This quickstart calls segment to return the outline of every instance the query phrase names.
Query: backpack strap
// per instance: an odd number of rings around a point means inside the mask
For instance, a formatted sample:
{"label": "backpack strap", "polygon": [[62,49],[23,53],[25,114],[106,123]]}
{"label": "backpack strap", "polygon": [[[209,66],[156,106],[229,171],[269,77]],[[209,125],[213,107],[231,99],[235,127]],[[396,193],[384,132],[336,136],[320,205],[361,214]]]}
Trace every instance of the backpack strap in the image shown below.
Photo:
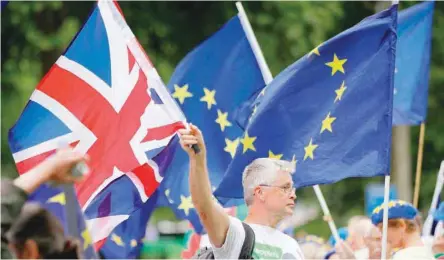
{"label": "backpack strap", "polygon": [[243,222],[242,222],[245,232],[245,239],[240,252],[239,259],[253,259],[252,256],[254,248],[255,242],[255,234],[252,228],[247,224]]}

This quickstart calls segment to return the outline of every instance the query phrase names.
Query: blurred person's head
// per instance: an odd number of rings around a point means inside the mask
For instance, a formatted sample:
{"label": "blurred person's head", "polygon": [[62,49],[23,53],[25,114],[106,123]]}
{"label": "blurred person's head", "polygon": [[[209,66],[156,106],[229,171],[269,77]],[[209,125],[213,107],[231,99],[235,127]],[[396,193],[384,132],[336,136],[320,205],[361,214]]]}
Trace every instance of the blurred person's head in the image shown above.
{"label": "blurred person's head", "polygon": [[382,234],[379,228],[375,226],[371,226],[373,227],[365,234],[364,239],[365,244],[369,251],[369,259],[381,259],[381,249],[382,243],[381,245]]}
{"label": "blurred person's head", "polygon": [[365,216],[353,216],[348,222],[348,231],[349,235],[348,236],[347,241],[350,246],[354,251],[358,250],[363,249],[366,247],[364,240],[365,235],[369,233],[373,226],[373,225],[369,217]]}
{"label": "blurred person's head", "polygon": [[[409,203],[399,200],[394,201],[390,201],[388,205],[388,220],[387,241],[391,246],[393,248],[398,248],[403,249],[415,245],[423,245],[420,236],[420,231],[416,217],[418,213],[417,209]],[[383,204],[374,210],[372,216],[372,221],[382,232],[383,220]]]}
{"label": "blurred person's head", "polygon": [[76,259],[80,258],[77,244],[73,241],[66,240],[64,234],[63,228],[56,217],[36,203],[26,203],[23,207],[18,219],[12,225],[6,235],[10,251],[19,259]]}
{"label": "blurred person's head", "polygon": [[294,167],[291,162],[268,158],[258,158],[244,169],[242,181],[244,193],[244,198],[249,209],[256,214],[260,215],[265,218],[272,218],[278,222],[287,216],[292,216],[296,197],[291,174],[293,173]]}
{"label": "blurred person's head", "polygon": [[306,259],[323,259],[324,257],[330,249],[322,238],[314,235],[307,235],[307,236],[297,239],[299,245],[302,251],[305,258]]}

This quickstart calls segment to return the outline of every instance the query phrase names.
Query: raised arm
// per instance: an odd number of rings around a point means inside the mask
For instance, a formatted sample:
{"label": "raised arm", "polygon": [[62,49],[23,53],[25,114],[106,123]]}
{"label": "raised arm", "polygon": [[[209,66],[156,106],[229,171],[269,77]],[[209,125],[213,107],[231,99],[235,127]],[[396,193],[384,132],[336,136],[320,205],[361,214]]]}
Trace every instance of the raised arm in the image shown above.
{"label": "raised arm", "polygon": [[[211,185],[208,173],[206,155],[206,148],[201,131],[194,125],[190,124],[190,129],[185,129],[179,130],[181,147],[188,153],[190,161],[190,167],[189,182],[191,195],[193,203],[208,234],[210,240],[213,245],[217,247],[221,247],[224,244],[229,226],[229,219],[228,215],[221,206],[216,203],[212,198],[212,194]],[[191,147],[194,143],[199,146],[200,150],[197,155]]]}

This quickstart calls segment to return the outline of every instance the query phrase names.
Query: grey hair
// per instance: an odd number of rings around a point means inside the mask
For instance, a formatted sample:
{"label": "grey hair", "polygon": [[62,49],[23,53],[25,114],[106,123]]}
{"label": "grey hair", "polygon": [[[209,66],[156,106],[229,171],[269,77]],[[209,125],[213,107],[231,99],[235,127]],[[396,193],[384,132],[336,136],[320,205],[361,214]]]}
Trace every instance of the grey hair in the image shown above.
{"label": "grey hair", "polygon": [[293,174],[295,170],[295,166],[291,162],[287,161],[269,158],[258,158],[248,165],[244,170],[242,178],[242,182],[244,194],[244,199],[248,207],[252,203],[254,194],[254,189],[258,186],[263,184],[267,185],[271,185],[277,179],[277,175],[279,171],[289,172],[287,173]]}

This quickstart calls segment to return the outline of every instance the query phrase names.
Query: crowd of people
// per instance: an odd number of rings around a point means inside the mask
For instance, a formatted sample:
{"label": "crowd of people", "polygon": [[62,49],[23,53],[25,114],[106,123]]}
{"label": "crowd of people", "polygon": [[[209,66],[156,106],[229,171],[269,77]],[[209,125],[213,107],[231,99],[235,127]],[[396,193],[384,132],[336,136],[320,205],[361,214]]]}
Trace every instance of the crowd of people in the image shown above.
{"label": "crowd of people", "polygon": [[[209,247],[201,248],[196,254],[194,258],[240,259],[381,259],[383,206],[376,207],[371,216],[353,216],[346,227],[339,229],[339,242],[332,238],[327,241],[314,235],[306,235],[294,237],[285,234],[276,228],[281,221],[292,214],[296,198],[296,191],[293,185],[292,175],[297,173],[290,162],[267,158],[258,158],[245,168],[242,178],[244,197],[248,210],[247,218],[242,221],[230,215],[217,203],[213,200],[211,185],[206,163],[206,149],[202,133],[197,127],[191,124],[189,129],[179,130],[180,142],[183,149],[188,153],[190,162],[189,182],[193,203],[207,232],[209,240]],[[72,183],[83,180],[84,176],[72,176],[72,170],[77,164],[86,162],[88,158],[68,148],[60,150],[33,169],[12,181],[2,180],[1,187],[1,233],[2,239],[1,250],[2,258],[37,259],[41,258],[54,259],[82,259],[77,239],[65,236],[62,225],[50,212],[35,203],[27,202],[28,195],[44,183]],[[407,202],[393,199],[388,205],[387,254],[382,258],[391,259],[444,259],[444,229],[442,223],[444,219],[444,204],[435,212],[436,220],[440,221],[433,238],[421,236],[422,220],[417,209]],[[197,145],[200,149],[193,149],[192,145]]]}

